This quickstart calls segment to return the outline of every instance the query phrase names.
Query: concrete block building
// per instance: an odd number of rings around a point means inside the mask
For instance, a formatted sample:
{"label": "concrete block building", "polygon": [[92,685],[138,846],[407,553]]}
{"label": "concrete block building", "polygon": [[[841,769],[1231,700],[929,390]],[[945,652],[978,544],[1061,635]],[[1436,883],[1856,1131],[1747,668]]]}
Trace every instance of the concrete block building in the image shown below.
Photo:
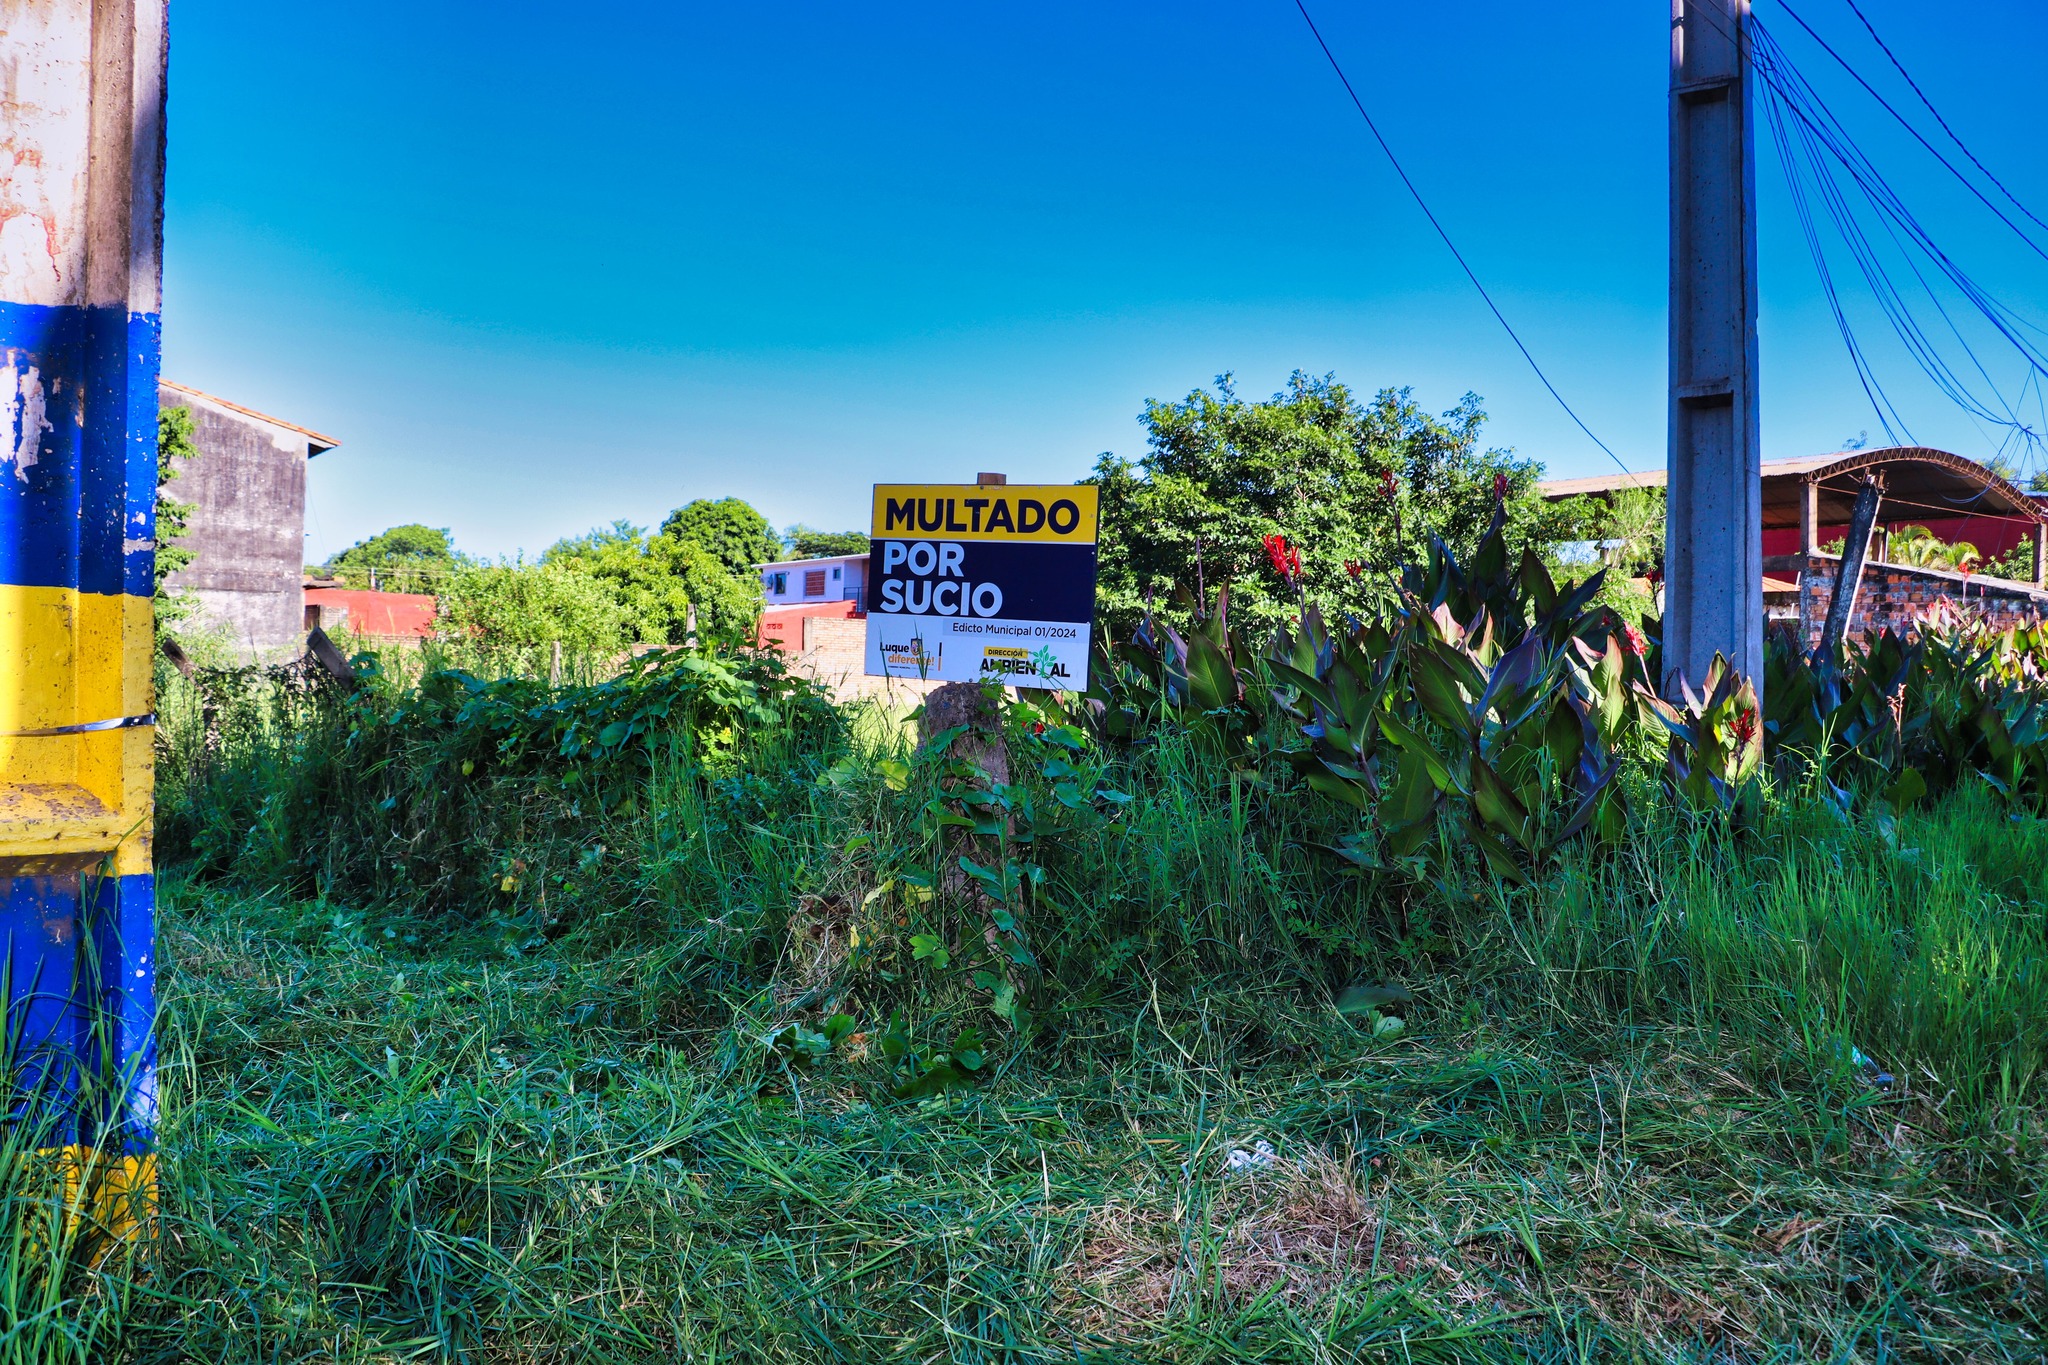
{"label": "concrete block building", "polygon": [[756,644],[789,653],[792,670],[826,685],[843,699],[876,695],[887,700],[916,698],[939,685],[915,680],[865,676],[866,589],[870,556],[864,553],[759,564],[764,606],[757,630]]}
{"label": "concrete block building", "polygon": [[196,597],[203,622],[226,633],[246,659],[267,659],[298,649],[305,633],[302,587],[307,462],[340,444],[333,437],[166,379],[158,383],[161,408],[184,407],[192,413],[197,454],[167,491],[175,500],[195,505],[182,544],[195,555],[192,563],[168,579],[168,587]]}

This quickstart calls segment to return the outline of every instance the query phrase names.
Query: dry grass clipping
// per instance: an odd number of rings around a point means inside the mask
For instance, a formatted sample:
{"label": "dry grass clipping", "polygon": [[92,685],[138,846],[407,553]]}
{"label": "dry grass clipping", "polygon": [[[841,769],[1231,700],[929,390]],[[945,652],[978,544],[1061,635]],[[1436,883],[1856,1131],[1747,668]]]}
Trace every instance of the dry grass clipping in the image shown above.
{"label": "dry grass clipping", "polygon": [[[1228,1176],[1204,1217],[1120,1202],[1102,1206],[1090,1216],[1077,1257],[1065,1270],[1056,1303],[1063,1316],[1090,1332],[1123,1336],[1134,1323],[1155,1323],[1193,1296],[1219,1294],[1228,1304],[1245,1305],[1273,1291],[1293,1304],[1319,1300],[1343,1282],[1412,1275],[1419,1263],[1405,1239],[1381,1231],[1380,1206],[1366,1194],[1353,1163],[1313,1152],[1265,1171]],[[1201,1218],[1200,1226],[1188,1226],[1187,1217]]]}

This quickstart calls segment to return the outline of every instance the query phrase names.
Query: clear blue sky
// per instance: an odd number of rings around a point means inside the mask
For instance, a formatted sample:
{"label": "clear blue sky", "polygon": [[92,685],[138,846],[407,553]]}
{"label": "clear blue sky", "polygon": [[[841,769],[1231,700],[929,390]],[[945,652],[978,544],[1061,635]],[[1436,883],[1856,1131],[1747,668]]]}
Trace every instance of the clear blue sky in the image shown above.
{"label": "clear blue sky", "polygon": [[[741,495],[782,525],[860,526],[876,479],[1076,479],[1101,451],[1142,454],[1142,400],[1177,397],[1226,370],[1263,395],[1300,367],[1368,389],[1405,384],[1438,410],[1472,389],[1486,399],[1490,436],[1566,475],[1612,468],[1541,390],[1374,148],[1289,0],[1183,3],[677,5],[628,0],[606,7],[365,0],[342,6],[182,0],[173,9],[165,322],[166,375],[340,437],[310,475],[309,560],[397,522],[450,526],[465,550],[508,555],[623,517],[647,523],[694,496]],[[1665,440],[1666,0],[1408,5],[1321,0],[1310,8],[1417,182],[1564,393],[1632,468],[1660,464]],[[2048,48],[2048,9],[2034,0],[1860,1],[1952,124],[2017,195],[2048,218],[2041,61]],[[1876,424],[1846,363],[1766,146],[1760,148],[1765,458],[1812,453]],[[1801,41],[1778,0],[1758,8],[1957,258],[2034,319],[2048,322],[2048,265],[2024,252]],[[1921,440],[1981,456],[1992,447],[1886,345],[1880,359]],[[1798,0],[1798,11],[1874,73],[1881,66],[1842,0]]]}

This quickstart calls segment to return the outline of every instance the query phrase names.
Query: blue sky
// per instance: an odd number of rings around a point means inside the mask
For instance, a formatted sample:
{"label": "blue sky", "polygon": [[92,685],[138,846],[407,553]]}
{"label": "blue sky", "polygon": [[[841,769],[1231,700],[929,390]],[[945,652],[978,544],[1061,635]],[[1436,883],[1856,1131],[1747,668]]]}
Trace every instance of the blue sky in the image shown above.
{"label": "blue sky", "polygon": [[[713,6],[625,1],[571,18],[559,4],[365,0],[345,6],[180,0],[173,14],[165,312],[165,374],[341,438],[309,477],[308,559],[401,521],[450,526],[465,550],[508,555],[623,517],[647,524],[693,496],[741,495],[782,525],[861,526],[875,480],[1073,480],[1103,451],[1141,455],[1140,407],[1234,371],[1244,392],[1266,394],[1299,367],[1368,389],[1405,384],[1437,410],[1476,390],[1492,416],[1488,436],[1569,475],[1612,467],[1544,393],[1392,175],[1288,0],[1163,4]],[[1667,18],[1661,0],[1403,5],[1322,0],[1310,9],[1422,190],[1566,397],[1632,468],[1661,464],[1664,446]],[[1956,130],[2021,199],[2048,218],[2040,63],[2048,48],[2048,8],[2027,0],[1949,6],[1858,0]],[[1823,451],[1876,424],[1844,356],[1767,146],[1759,148],[1765,458]],[[2028,254],[1801,39],[1779,0],[1758,9],[1955,258],[2026,315],[2048,324],[2048,263]],[[1922,441],[1981,456],[1993,445],[1886,346],[1882,369]],[[1799,13],[1873,75],[1887,74],[1842,0],[1797,0]]]}

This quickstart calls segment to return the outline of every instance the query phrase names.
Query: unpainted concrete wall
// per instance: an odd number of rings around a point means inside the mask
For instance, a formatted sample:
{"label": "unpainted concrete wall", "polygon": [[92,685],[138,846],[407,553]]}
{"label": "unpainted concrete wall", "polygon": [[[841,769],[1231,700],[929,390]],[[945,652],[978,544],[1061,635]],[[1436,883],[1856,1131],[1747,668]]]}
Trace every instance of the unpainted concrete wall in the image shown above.
{"label": "unpainted concrete wall", "polygon": [[194,562],[168,579],[168,587],[192,593],[207,624],[224,630],[247,658],[263,658],[296,649],[304,635],[302,592],[307,436],[210,403],[191,394],[166,388],[158,391],[162,407],[187,407],[192,413],[198,454],[166,490],[174,500],[194,504],[183,546],[194,554]]}

